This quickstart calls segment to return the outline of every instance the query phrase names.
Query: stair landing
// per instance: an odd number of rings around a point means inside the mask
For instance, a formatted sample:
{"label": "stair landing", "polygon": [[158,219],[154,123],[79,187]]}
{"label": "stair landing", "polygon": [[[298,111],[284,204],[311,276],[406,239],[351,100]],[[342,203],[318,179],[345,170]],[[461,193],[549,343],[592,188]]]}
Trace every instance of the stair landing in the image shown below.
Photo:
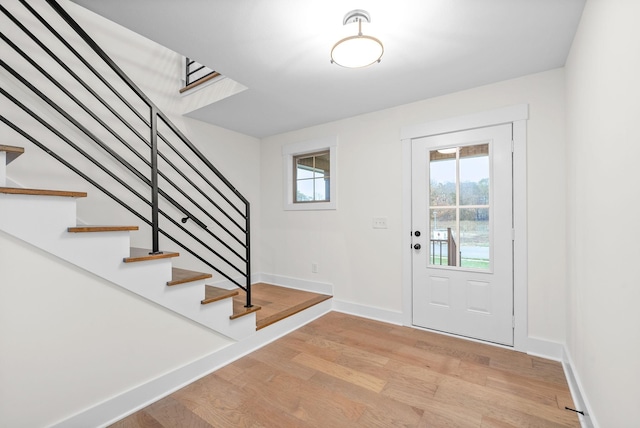
{"label": "stair landing", "polygon": [[[256,330],[259,330],[333,297],[332,296],[323,294],[315,293],[268,284],[264,283],[257,283],[252,285],[251,289],[252,297],[252,304],[255,306],[260,306],[262,309],[256,312]],[[241,289],[239,294],[234,297],[234,313],[236,310],[245,310],[244,305],[246,301],[246,293]]]}

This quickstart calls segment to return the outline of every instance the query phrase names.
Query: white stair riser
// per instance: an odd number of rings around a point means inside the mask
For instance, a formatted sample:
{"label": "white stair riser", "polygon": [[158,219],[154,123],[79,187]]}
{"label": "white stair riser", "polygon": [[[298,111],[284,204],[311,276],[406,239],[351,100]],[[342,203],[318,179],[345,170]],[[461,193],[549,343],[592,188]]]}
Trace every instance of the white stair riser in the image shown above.
{"label": "white stair riser", "polygon": [[67,233],[67,228],[76,224],[76,198],[64,197],[4,194],[0,194],[0,227],[7,232],[27,242],[45,249],[41,245],[56,241]]}
{"label": "white stair riser", "polygon": [[6,166],[6,152],[0,151],[0,187],[6,187],[7,183]]}
{"label": "white stair riser", "polygon": [[[227,314],[232,313],[232,308],[233,304],[232,299],[225,299],[220,301],[211,303],[204,305],[200,305],[199,314],[205,325],[210,324],[220,326],[226,333],[229,336],[239,340],[247,337],[255,333],[256,323],[256,312],[231,320]],[[228,305],[230,308],[229,312],[224,308]]]}

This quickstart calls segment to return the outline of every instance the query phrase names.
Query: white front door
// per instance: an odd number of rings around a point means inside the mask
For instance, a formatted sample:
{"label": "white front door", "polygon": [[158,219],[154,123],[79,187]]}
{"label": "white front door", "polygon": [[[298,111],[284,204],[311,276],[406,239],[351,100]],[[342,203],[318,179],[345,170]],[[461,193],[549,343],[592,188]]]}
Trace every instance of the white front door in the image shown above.
{"label": "white front door", "polygon": [[513,345],[513,285],[512,124],[507,124],[416,139],[412,140],[412,215],[413,325],[506,345]]}

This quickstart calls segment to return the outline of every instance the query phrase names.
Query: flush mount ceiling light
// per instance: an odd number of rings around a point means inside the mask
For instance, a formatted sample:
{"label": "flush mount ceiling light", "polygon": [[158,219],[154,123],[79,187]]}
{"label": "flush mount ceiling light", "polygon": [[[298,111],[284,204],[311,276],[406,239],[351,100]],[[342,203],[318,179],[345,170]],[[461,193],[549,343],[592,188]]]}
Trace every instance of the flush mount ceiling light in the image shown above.
{"label": "flush mount ceiling light", "polygon": [[351,68],[359,68],[368,66],[380,61],[384,52],[384,48],[381,42],[376,38],[362,34],[362,22],[371,23],[370,14],[366,11],[357,9],[347,13],[343,20],[343,25],[358,22],[358,34],[353,36],[347,37],[337,42],[333,47],[331,51],[331,62],[344,67]]}

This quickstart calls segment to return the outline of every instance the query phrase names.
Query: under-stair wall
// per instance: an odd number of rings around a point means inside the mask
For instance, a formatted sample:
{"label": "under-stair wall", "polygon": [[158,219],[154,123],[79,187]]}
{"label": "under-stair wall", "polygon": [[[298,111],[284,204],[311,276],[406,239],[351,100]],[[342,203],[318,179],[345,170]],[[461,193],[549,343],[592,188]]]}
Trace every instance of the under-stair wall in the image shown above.
{"label": "under-stair wall", "polygon": [[0,427],[43,427],[65,419],[85,409],[229,345],[231,341],[166,309],[152,303],[6,233],[0,231],[0,350]]}

